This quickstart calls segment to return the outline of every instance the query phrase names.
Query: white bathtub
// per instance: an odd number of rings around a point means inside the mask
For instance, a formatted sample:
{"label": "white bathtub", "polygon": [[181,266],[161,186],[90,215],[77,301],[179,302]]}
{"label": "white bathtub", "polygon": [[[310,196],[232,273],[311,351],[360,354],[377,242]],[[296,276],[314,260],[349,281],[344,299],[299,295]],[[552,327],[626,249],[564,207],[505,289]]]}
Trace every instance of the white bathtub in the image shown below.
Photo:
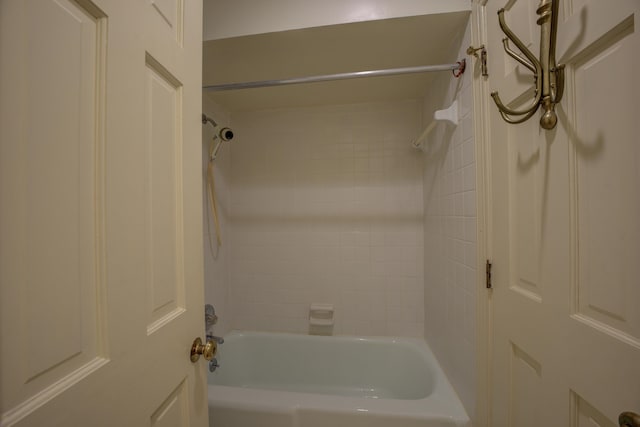
{"label": "white bathtub", "polygon": [[365,427],[436,427],[469,426],[470,422],[459,400],[425,342],[421,340],[397,338],[328,337],[286,334],[244,332],[234,332],[225,337],[225,343],[219,347],[217,358],[221,367],[209,375],[209,407],[210,427]]}

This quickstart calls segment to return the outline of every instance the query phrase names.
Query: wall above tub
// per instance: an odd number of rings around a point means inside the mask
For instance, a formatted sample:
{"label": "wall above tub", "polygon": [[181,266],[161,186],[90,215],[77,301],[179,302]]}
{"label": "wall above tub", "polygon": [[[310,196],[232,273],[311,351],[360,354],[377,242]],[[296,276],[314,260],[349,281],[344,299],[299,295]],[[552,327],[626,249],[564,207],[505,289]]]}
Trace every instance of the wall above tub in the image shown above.
{"label": "wall above tub", "polygon": [[411,16],[457,12],[471,10],[471,0],[325,0],[321,2],[313,0],[204,0],[204,22],[203,37],[205,41],[274,32],[313,27],[359,22]]}
{"label": "wall above tub", "polygon": [[[203,86],[211,85],[276,79],[282,79],[359,71],[454,63],[461,59],[456,57],[455,41],[460,39],[467,25],[469,11],[434,14],[325,26],[207,41],[203,45]],[[287,86],[204,93],[230,112],[288,107],[397,101],[398,100],[424,98],[434,77],[434,72],[396,76],[359,78],[349,80],[302,84]]]}

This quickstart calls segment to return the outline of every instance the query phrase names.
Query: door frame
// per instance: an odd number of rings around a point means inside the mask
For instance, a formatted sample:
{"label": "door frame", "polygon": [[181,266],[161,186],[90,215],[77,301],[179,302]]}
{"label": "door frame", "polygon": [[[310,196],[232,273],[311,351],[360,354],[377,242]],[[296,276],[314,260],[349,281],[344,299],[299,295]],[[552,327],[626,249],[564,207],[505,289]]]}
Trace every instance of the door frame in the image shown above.
{"label": "door frame", "polygon": [[[488,78],[481,75],[480,68],[480,61],[470,56],[472,79],[473,105],[473,117],[476,163],[477,244],[477,267],[476,332],[476,412],[473,420],[475,427],[487,427],[491,425],[491,405],[492,401],[491,386],[491,367],[493,330],[492,325],[492,290],[486,288],[486,262],[492,260],[491,241],[492,230],[491,211],[492,206],[491,187],[491,163],[489,110],[490,106]],[[486,22],[486,0],[472,0],[471,27],[471,42],[474,47],[483,45],[487,47]]]}

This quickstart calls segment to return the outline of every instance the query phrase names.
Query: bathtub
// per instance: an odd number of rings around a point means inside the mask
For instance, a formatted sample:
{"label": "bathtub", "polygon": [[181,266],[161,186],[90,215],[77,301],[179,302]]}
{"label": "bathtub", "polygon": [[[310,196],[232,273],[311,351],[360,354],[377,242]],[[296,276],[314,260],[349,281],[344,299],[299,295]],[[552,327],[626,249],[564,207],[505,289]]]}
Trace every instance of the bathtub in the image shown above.
{"label": "bathtub", "polygon": [[272,333],[232,332],[218,349],[217,357],[220,367],[208,377],[209,418],[211,427],[383,427],[437,427],[470,426],[470,422],[460,402],[427,345],[424,341],[406,338],[330,337]]}

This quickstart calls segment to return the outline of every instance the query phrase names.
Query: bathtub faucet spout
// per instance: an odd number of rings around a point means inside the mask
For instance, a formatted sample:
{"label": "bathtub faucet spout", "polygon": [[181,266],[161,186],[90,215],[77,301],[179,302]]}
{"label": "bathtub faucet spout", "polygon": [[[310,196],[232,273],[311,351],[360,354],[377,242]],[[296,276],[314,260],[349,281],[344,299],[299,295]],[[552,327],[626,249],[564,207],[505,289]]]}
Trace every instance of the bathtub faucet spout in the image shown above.
{"label": "bathtub faucet spout", "polygon": [[209,370],[210,372],[214,372],[216,369],[220,367],[220,366],[218,363],[217,358],[213,358],[210,362],[209,360]]}
{"label": "bathtub faucet spout", "polygon": [[224,339],[221,337],[216,336],[207,334],[206,339],[208,340],[212,340],[216,341],[217,344],[220,345],[224,343]]}

